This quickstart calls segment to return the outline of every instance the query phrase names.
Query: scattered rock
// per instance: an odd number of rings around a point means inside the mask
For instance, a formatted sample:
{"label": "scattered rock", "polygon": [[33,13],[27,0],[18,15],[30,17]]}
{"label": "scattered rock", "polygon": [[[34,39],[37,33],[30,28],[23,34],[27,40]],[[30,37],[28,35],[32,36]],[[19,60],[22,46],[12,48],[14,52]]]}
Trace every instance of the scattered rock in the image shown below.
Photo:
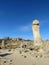
{"label": "scattered rock", "polygon": [[24,56],[25,59],[27,56]]}
{"label": "scattered rock", "polygon": [[3,62],[6,63],[6,61]]}

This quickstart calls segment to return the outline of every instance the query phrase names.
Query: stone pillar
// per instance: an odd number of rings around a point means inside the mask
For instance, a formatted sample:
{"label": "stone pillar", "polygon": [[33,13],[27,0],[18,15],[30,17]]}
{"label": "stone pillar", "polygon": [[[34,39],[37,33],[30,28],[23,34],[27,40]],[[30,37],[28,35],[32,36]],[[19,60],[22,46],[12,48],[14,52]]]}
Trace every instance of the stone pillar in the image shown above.
{"label": "stone pillar", "polygon": [[34,20],[32,24],[32,27],[34,39],[34,45],[35,49],[37,47],[42,47],[42,41],[40,33],[40,28],[39,21],[38,20]]}
{"label": "stone pillar", "polygon": [[2,49],[5,48],[5,44],[3,39],[2,42]]}

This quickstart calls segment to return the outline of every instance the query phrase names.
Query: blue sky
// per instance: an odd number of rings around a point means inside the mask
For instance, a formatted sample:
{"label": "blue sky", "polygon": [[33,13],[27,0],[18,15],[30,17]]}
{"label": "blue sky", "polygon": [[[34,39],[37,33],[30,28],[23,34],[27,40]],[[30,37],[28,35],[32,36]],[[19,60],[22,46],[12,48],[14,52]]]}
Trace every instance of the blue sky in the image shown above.
{"label": "blue sky", "polygon": [[34,19],[38,19],[40,22],[40,30],[42,39],[49,39],[49,0],[0,0],[0,38],[9,37],[7,36],[14,38],[14,37],[17,38],[17,37],[27,39],[31,39],[32,40],[33,39],[32,26],[32,22]]}

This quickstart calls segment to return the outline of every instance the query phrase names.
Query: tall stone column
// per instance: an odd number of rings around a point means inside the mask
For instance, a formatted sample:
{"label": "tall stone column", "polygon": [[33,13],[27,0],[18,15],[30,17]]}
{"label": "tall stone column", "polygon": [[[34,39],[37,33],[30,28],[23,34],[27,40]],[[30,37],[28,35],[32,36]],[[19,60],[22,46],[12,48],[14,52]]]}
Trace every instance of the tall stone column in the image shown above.
{"label": "tall stone column", "polygon": [[6,48],[5,47],[5,43],[3,39],[2,41],[2,49]]}
{"label": "tall stone column", "polygon": [[38,20],[34,20],[32,24],[32,27],[34,39],[34,45],[35,49],[37,47],[41,48],[39,47],[42,47],[42,41],[40,33],[40,28],[39,21]]}

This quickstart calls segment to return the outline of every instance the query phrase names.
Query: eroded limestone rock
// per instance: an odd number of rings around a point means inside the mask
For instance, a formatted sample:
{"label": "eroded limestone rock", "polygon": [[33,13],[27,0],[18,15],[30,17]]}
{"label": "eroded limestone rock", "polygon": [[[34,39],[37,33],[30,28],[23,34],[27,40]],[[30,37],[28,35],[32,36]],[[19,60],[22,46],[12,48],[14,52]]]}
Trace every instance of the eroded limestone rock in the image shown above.
{"label": "eroded limestone rock", "polygon": [[40,28],[39,21],[38,20],[34,20],[32,26],[33,33],[34,37],[34,49],[40,51],[42,51],[42,41],[40,33]]}

